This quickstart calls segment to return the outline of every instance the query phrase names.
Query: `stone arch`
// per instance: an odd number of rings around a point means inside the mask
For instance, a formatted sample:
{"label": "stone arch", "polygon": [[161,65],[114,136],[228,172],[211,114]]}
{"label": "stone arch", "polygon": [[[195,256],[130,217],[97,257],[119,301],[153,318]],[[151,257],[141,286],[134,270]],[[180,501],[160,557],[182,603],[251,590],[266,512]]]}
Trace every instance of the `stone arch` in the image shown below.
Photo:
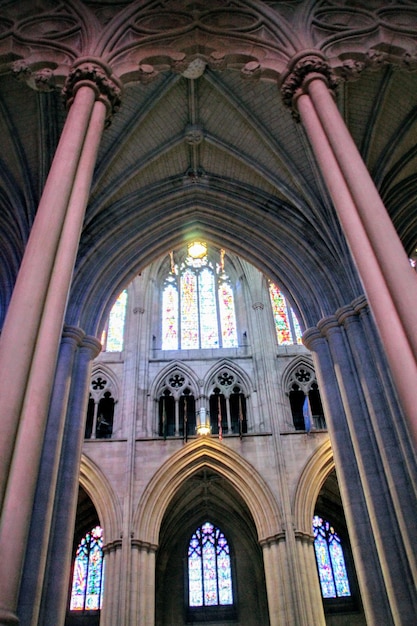
{"label": "stone arch", "polygon": [[308,371],[314,374],[314,380],[316,380],[316,376],[313,362],[312,358],[306,355],[299,355],[288,365],[283,374],[282,379],[282,387],[285,394],[288,395],[289,391],[289,388],[293,381],[294,374],[299,368],[304,367]]}
{"label": "stone arch", "polygon": [[91,499],[96,509],[101,524],[105,531],[104,537],[106,544],[114,541],[120,539],[122,512],[121,514],[120,503],[110,484],[98,466],[93,461],[83,454],[81,458],[80,473],[79,482]]}
{"label": "stone arch", "polygon": [[314,511],[319,492],[328,476],[335,467],[332,449],[331,448],[330,440],[326,440],[320,447],[309,459],[304,467],[298,483],[294,499],[294,522],[296,530],[311,535],[311,528]]}
{"label": "stone arch", "polygon": [[[103,363],[99,363],[94,365],[93,366],[90,378],[90,391],[92,395],[95,399],[99,397],[100,393],[95,393],[96,391],[101,392],[101,396],[104,391],[110,391],[116,404],[118,402],[120,394],[120,385],[118,380],[113,371]],[[106,385],[102,389],[94,390],[91,386],[94,380],[98,379],[99,377],[106,381]]]}
{"label": "stone arch", "polygon": [[281,512],[275,499],[268,486],[258,473],[255,468],[236,453],[216,440],[208,438],[200,438],[188,444],[170,458],[155,474],[148,484],[140,501],[134,517],[133,528],[138,539],[146,544],[158,546],[160,526],[165,512],[170,502],[184,481],[200,470],[206,467],[228,480],[247,505],[255,524],[259,542],[273,538],[282,532]]}
{"label": "stone arch", "polygon": [[184,386],[190,387],[195,397],[198,397],[200,385],[195,373],[193,370],[181,361],[172,361],[157,375],[152,383],[150,391],[151,397],[157,400],[158,395],[164,383],[169,377],[172,374],[180,374],[184,376],[185,380]]}
{"label": "stone arch", "polygon": [[213,386],[216,384],[214,380],[216,376],[221,374],[222,370],[228,371],[237,378],[235,382],[244,388],[241,390],[245,392],[247,398],[253,390],[253,385],[248,375],[235,363],[227,359],[223,359],[219,362],[218,362],[207,372],[204,387],[204,394],[207,398],[209,396]]}

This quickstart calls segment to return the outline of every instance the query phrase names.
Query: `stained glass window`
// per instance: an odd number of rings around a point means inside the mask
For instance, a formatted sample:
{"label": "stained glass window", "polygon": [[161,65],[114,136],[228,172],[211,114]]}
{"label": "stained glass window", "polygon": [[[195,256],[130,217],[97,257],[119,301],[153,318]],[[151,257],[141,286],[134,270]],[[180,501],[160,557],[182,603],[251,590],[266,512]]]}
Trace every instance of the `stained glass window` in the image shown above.
{"label": "stained glass window", "polygon": [[120,294],[112,308],[109,317],[106,329],[103,333],[102,341],[103,349],[108,352],[117,352],[123,350],[124,336],[124,330],[127,302],[127,291],[125,290]]}
{"label": "stained glass window", "polygon": [[276,330],[278,342],[281,345],[296,344],[301,344],[301,335],[302,335],[299,323],[293,311],[289,306],[284,296],[277,286],[271,282],[269,284],[269,289]]}
{"label": "stained glass window", "polygon": [[101,609],[104,572],[103,549],[103,532],[101,527],[97,526],[87,533],[81,541],[77,550],[74,562],[74,567],[70,605],[70,610],[75,611],[84,611],[97,610]]}
{"label": "stained glass window", "polygon": [[215,606],[229,606],[233,604],[232,578],[230,552],[229,545],[222,531],[207,521],[196,529],[190,540],[188,550],[189,607]]}
{"label": "stained glass window", "polygon": [[351,594],[343,550],[340,538],[329,522],[316,515],[313,518],[314,547],[320,582],[321,590],[323,598],[333,598],[350,597]]}
{"label": "stained glass window", "polygon": [[210,253],[205,253],[197,259],[189,256],[179,265],[175,264],[171,253],[171,271],[165,281],[162,297],[162,350],[231,347],[238,347],[237,331],[233,291],[229,278],[224,271],[224,251]]}

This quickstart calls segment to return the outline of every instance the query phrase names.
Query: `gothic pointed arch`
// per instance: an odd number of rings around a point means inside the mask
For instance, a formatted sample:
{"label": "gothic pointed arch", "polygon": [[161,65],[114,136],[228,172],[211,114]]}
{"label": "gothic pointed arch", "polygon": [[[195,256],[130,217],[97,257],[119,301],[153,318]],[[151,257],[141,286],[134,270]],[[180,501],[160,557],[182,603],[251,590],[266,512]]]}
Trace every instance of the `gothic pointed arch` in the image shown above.
{"label": "gothic pointed arch", "polygon": [[307,461],[299,479],[295,495],[293,508],[294,512],[294,521],[295,527],[298,531],[311,535],[312,531],[312,522],[314,511],[319,493],[326,479],[334,469],[335,465],[330,440],[326,440]]}
{"label": "gothic pointed arch", "polygon": [[284,393],[289,399],[294,428],[297,430],[326,429],[326,423],[317,380],[312,359],[305,355],[300,355],[290,363],[283,375],[282,384]]}
{"label": "gothic pointed arch", "polygon": [[173,389],[177,388],[180,389],[185,386],[189,386],[196,397],[198,396],[200,384],[195,372],[186,364],[176,359],[165,366],[153,381],[150,390],[151,396],[156,399],[161,391],[165,386],[169,386]]}
{"label": "gothic pointed arch", "polygon": [[226,379],[227,387],[229,387],[233,384],[237,384],[241,385],[243,391],[248,396],[253,392],[253,384],[246,372],[235,363],[229,359],[221,359],[208,371],[205,379],[204,392],[205,397],[209,396],[214,386],[221,384],[220,380]]}
{"label": "gothic pointed arch", "polygon": [[83,454],[81,458],[80,471],[80,484],[91,499],[96,509],[101,525],[105,530],[105,545],[118,540],[120,537],[122,514],[119,501],[114,491],[109,482],[101,470],[90,458]]}
{"label": "gothic pointed arch", "polygon": [[253,518],[259,541],[268,540],[282,533],[281,513],[274,497],[268,486],[258,473],[254,467],[232,450],[215,440],[205,438],[190,442],[164,463],[149,482],[136,510],[133,523],[134,532],[138,539],[147,544],[157,546],[162,519],[170,502],[185,481],[196,473],[205,468],[215,472],[230,483],[246,504]]}

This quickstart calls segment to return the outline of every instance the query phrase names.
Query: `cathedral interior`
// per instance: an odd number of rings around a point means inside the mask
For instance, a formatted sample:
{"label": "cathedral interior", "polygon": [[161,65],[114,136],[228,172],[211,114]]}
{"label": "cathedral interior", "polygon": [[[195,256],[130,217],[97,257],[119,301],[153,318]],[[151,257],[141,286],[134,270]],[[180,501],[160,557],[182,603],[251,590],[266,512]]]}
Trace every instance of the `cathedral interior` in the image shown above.
{"label": "cathedral interior", "polygon": [[188,624],[259,626],[414,626],[417,613],[417,405],[415,398],[417,371],[417,7],[414,0],[211,0],[0,0],[0,626],[184,626]]}

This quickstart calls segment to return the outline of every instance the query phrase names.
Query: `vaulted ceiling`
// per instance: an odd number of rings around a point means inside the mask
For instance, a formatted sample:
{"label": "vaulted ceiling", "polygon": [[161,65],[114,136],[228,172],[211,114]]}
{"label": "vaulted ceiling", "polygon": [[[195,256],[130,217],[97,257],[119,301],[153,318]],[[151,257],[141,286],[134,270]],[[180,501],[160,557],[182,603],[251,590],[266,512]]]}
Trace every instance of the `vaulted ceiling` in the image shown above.
{"label": "vaulted ceiling", "polygon": [[314,48],[327,56],[337,82],[337,103],[377,185],[408,254],[412,254],[417,242],[416,201],[417,125],[417,12],[414,2],[402,2],[401,7],[378,1],[361,2],[290,0],[284,2],[226,1],[202,2],[124,1],[12,2],[0,1],[0,310],[4,316],[43,187],[66,116],[61,89],[74,61],[83,56],[99,58],[108,63],[122,86],[121,103],[102,139],[83,230],[67,315],[68,323],[80,323],[87,332],[96,332],[118,291],[144,266],[197,234],[247,259],[284,287],[306,327],[360,295],[362,288],[330,200],[326,192],[302,127],[283,103],[279,87],[289,61],[298,51]]}

